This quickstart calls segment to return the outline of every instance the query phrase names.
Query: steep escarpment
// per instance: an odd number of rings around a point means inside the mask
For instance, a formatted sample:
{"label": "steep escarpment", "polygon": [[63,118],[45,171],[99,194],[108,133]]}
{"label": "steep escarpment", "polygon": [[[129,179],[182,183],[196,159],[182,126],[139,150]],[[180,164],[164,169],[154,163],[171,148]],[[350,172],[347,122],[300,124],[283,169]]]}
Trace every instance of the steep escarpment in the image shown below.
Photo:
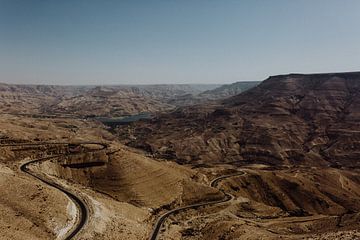
{"label": "steep escarpment", "polygon": [[220,104],[206,106],[202,105],[179,109],[169,114],[163,114],[150,121],[143,121],[125,129],[118,129],[122,136],[128,136],[125,140],[129,145],[144,148],[154,154],[185,163],[209,163],[230,162],[239,164],[247,162],[262,162],[270,164],[295,164],[338,165],[357,166],[360,158],[360,95],[360,72],[352,73],[314,74],[307,75],[297,74],[284,75],[271,77],[256,87],[244,93],[225,100]]}

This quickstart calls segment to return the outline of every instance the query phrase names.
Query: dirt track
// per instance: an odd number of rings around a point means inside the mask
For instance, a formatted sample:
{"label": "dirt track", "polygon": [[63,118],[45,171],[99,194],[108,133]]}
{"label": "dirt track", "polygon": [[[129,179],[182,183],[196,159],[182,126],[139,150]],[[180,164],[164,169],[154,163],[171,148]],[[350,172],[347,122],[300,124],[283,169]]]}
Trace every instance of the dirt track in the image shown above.
{"label": "dirt track", "polygon": [[[52,159],[58,158],[64,156],[75,155],[80,153],[71,153],[69,154],[62,154],[46,157],[34,159],[27,162],[21,165],[20,168],[21,171],[46,184],[62,192],[72,200],[79,209],[79,216],[77,224],[66,234],[65,240],[69,240],[74,238],[81,230],[84,226],[88,220],[89,216],[89,209],[85,202],[82,198],[71,192],[61,185],[43,177],[31,171],[28,167],[32,164],[45,161]],[[0,147],[10,147],[46,145],[62,145],[73,144],[75,143],[63,142],[53,142],[55,143],[47,142],[43,142],[39,143],[30,143],[8,144],[0,144]],[[87,151],[92,152],[102,150],[107,148],[108,146],[105,144],[97,142],[77,142],[76,144],[82,145],[83,144],[90,144],[99,145],[103,148]]]}
{"label": "dirt track", "polygon": [[[196,208],[209,205],[213,205],[227,202],[232,200],[234,197],[230,194],[224,192],[224,198],[220,200],[205,202],[194,204],[189,205],[187,206],[176,208],[165,213],[159,217],[154,226],[153,231],[151,235],[150,240],[155,240],[158,238],[160,230],[162,226],[165,221],[170,215],[178,213],[178,212],[193,208]],[[218,182],[222,180],[223,179],[236,176],[241,176],[247,173],[241,171],[241,172],[228,175],[224,175],[216,178],[211,181],[210,184],[211,187],[216,187]]]}

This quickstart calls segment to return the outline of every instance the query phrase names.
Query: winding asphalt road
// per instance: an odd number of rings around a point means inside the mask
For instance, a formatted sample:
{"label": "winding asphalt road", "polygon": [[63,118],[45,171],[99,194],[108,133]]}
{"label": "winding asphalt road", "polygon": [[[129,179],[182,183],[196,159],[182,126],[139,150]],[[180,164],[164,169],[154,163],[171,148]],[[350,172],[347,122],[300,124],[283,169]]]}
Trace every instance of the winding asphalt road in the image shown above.
{"label": "winding asphalt road", "polygon": [[[223,203],[230,201],[234,199],[234,196],[221,190],[224,194],[224,198],[220,200],[204,202],[196,204],[192,204],[187,206],[176,208],[165,213],[159,217],[154,226],[153,231],[151,235],[150,240],[157,240],[160,230],[163,224],[168,217],[173,214],[189,209],[194,209],[200,207],[209,205],[213,205]],[[233,174],[225,175],[216,178],[211,181],[210,184],[211,187],[216,187],[219,181],[223,180],[223,179],[237,176],[241,176],[245,174],[245,172],[241,171]]]}
{"label": "winding asphalt road", "polygon": [[[20,166],[20,170],[28,174],[34,178],[62,192],[70,198],[75,204],[79,210],[79,219],[75,227],[71,229],[71,231],[67,233],[67,236],[63,239],[68,240],[73,239],[80,231],[84,226],[88,220],[89,212],[88,206],[86,204],[82,199],[69,191],[62,186],[52,181],[42,177],[31,171],[28,166],[35,163],[41,162],[60,157],[65,156],[75,155],[85,153],[84,152],[80,153],[61,154],[48,157],[38,158],[25,163]],[[29,146],[52,145],[61,145],[76,144],[81,145],[88,144],[99,145],[103,148],[86,151],[88,152],[93,152],[105,149],[108,147],[106,144],[97,142],[78,142],[74,143],[64,142],[41,142],[39,143],[29,143],[7,144],[0,144],[0,147],[25,146]]]}

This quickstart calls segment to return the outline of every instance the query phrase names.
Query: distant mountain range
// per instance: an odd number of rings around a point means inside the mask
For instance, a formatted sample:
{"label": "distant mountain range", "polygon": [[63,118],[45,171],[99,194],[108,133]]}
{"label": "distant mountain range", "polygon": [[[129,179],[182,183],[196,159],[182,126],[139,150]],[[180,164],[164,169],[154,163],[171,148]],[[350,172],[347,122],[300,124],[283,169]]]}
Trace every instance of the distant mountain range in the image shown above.
{"label": "distant mountain range", "polygon": [[239,92],[242,88],[238,87],[239,83],[236,84],[223,86],[215,84],[178,84],[140,85],[97,86],[70,86],[24,85],[0,84],[0,111],[4,113],[39,114],[69,114],[79,116],[91,116],[114,117],[136,114],[143,112],[148,112],[152,113],[170,110],[178,106],[200,103],[225,97],[231,96]]}
{"label": "distant mountain range", "polygon": [[237,95],[252,88],[256,86],[261,82],[259,81],[244,81],[240,82],[237,82],[230,84],[223,85],[217,88],[205,91],[200,94],[198,94],[202,97],[210,99],[217,99],[226,98],[232,96]]}

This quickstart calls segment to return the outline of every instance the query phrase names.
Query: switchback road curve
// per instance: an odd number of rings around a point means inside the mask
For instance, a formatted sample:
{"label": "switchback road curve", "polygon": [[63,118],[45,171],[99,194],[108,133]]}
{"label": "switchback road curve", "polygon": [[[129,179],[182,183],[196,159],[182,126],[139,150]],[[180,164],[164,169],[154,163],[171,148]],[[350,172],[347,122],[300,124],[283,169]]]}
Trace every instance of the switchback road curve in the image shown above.
{"label": "switchback road curve", "polygon": [[[41,162],[61,157],[86,153],[85,151],[80,153],[74,153],[62,154],[46,157],[34,159],[27,162],[21,165],[20,168],[21,171],[44,183],[62,192],[72,200],[79,210],[79,218],[76,226],[71,229],[66,235],[65,240],[70,240],[74,238],[80,231],[84,226],[88,220],[89,216],[89,211],[88,207],[84,201],[79,197],[69,191],[62,186],[33,172],[27,167],[32,164]],[[0,144],[0,148],[3,147],[15,147],[30,146],[53,145],[66,145],[70,144],[83,145],[87,144],[96,145],[100,145],[102,148],[86,151],[89,152],[93,152],[102,150],[106,149],[109,145],[103,143],[97,142],[41,142],[37,143],[28,143],[6,144]]]}
{"label": "switchback road curve", "polygon": [[[157,240],[160,230],[163,224],[167,218],[171,215],[185,210],[190,209],[196,208],[209,205],[213,205],[227,202],[233,200],[234,197],[230,194],[226,193],[222,191],[225,195],[223,199],[214,201],[211,201],[194,204],[189,205],[177,208],[176,208],[165,213],[159,217],[154,226],[152,233],[150,237],[150,240]],[[245,172],[241,171],[233,174],[225,175],[216,178],[211,181],[210,184],[211,187],[216,187],[219,181],[223,180],[223,179],[237,176],[241,176],[245,174]]]}

